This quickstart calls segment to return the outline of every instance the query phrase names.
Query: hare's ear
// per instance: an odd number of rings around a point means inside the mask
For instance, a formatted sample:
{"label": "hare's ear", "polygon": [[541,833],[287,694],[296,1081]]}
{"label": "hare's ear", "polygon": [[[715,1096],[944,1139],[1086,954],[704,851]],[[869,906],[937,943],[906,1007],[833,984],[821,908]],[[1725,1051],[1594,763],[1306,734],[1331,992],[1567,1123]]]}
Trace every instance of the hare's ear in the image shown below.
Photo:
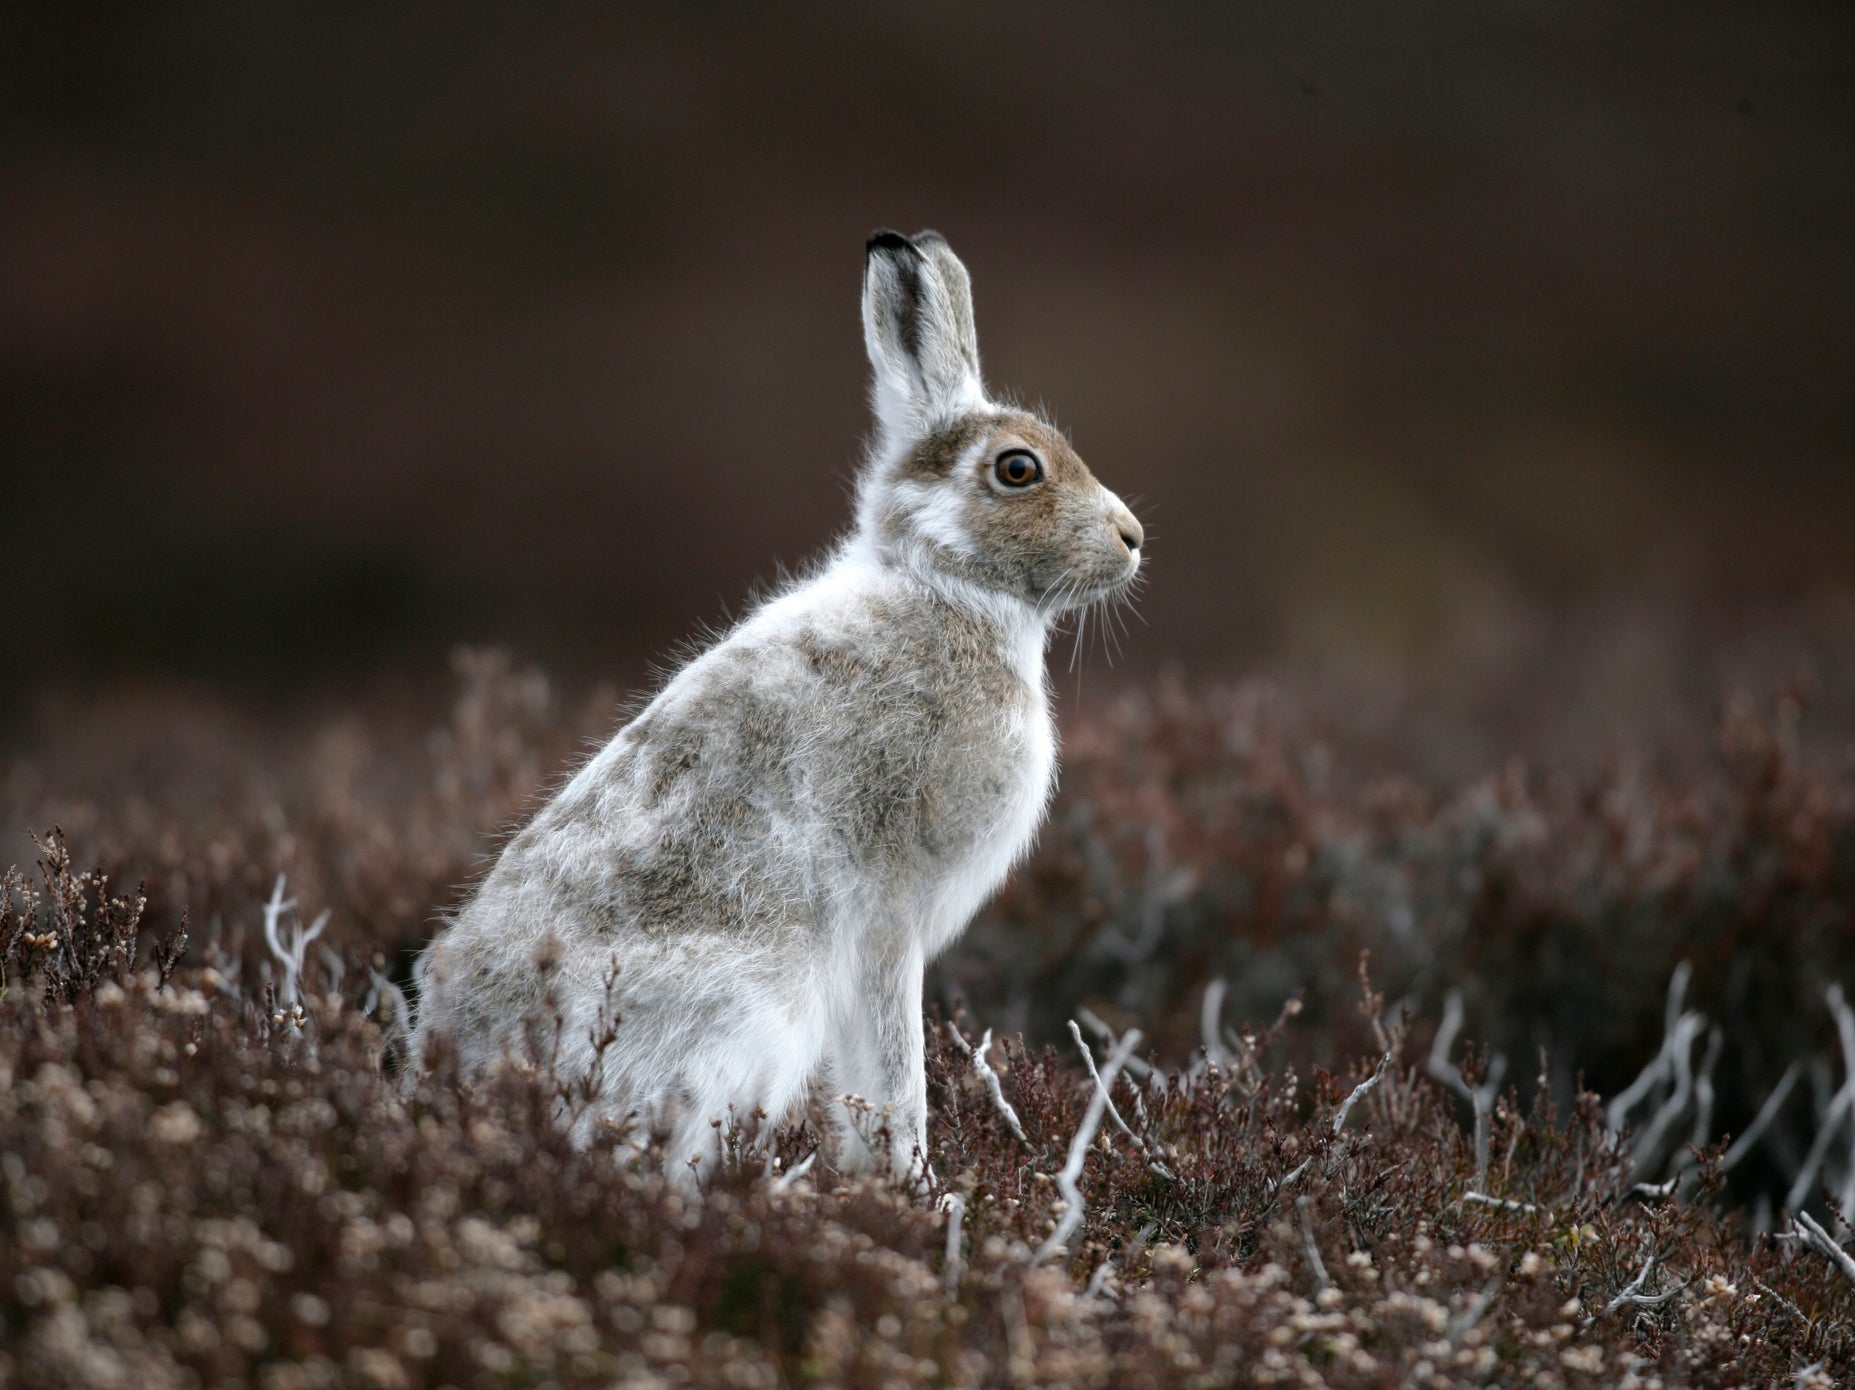
{"label": "hare's ear", "polygon": [[969,280],[964,267],[938,232],[924,232],[911,239],[887,230],[874,233],[867,243],[862,307],[866,345],[874,372],[873,401],[885,442],[892,446],[932,429],[938,422],[984,405]]}

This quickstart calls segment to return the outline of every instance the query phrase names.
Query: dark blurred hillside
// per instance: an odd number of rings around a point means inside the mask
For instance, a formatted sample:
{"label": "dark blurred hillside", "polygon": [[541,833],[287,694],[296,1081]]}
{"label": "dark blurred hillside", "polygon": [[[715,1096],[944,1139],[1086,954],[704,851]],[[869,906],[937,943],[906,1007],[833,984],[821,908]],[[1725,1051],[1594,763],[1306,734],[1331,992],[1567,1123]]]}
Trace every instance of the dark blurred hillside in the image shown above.
{"label": "dark blurred hillside", "polygon": [[9,8],[0,21],[0,486],[9,638],[24,660],[7,696],[147,672],[293,691],[385,667],[427,671],[454,640],[507,640],[561,670],[622,678],[833,534],[865,417],[856,298],[862,237],[873,224],[940,227],[971,264],[991,380],[1049,403],[1107,482],[1141,497],[1156,540],[1147,619],[1127,643],[1136,670],[1173,656],[1204,670],[1276,656],[1447,663],[1513,680],[1527,634],[1627,630],[1638,614],[1738,614],[1849,590],[1855,573],[1855,12],[1841,6],[1187,6],[763,10],[227,5]]}

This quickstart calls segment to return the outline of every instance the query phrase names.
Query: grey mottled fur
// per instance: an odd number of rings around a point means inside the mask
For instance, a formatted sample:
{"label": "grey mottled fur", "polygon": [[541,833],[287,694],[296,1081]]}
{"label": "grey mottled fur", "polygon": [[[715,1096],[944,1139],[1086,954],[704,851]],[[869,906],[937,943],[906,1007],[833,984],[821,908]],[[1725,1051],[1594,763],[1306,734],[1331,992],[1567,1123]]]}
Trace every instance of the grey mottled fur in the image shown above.
{"label": "grey mottled fur", "polygon": [[[669,1125],[676,1160],[699,1158],[711,1142],[709,1121],[732,1108],[786,1111],[816,1078],[889,1111],[898,1169],[918,1163],[927,1125],[920,996],[925,962],[950,944],[1030,844],[1054,783],[1055,743],[1043,657],[1052,620],[1123,589],[1139,567],[1140,526],[1045,421],[991,403],[981,385],[968,275],[943,238],[878,233],[868,248],[862,303],[879,431],[859,481],[855,527],[814,572],[768,600],[687,666],[510,841],[477,890],[423,958],[414,1056],[447,1035],[468,1074],[521,1047],[528,1020],[557,1009],[563,1020],[559,1064],[571,1077],[593,1067],[590,1035],[607,1007],[623,1018],[598,1074],[602,1112]],[[1043,472],[1029,487],[1006,486],[998,460],[1028,450]],[[842,1161],[869,1157],[839,1104]]]}

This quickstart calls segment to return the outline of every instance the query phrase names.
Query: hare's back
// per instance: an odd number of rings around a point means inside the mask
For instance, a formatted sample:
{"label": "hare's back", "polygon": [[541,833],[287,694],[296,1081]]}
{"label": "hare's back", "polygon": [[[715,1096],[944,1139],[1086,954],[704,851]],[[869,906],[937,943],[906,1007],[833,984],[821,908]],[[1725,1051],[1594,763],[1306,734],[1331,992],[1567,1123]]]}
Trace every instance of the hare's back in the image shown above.
{"label": "hare's back", "polygon": [[1044,799],[1054,758],[1038,668],[1035,686],[982,623],[927,598],[880,594],[855,604],[786,602],[765,610],[684,670],[511,841],[466,915],[498,933],[545,929],[614,945],[695,933],[799,950],[840,915],[881,898],[919,897],[934,880],[967,872],[976,856],[993,883],[1029,837]]}

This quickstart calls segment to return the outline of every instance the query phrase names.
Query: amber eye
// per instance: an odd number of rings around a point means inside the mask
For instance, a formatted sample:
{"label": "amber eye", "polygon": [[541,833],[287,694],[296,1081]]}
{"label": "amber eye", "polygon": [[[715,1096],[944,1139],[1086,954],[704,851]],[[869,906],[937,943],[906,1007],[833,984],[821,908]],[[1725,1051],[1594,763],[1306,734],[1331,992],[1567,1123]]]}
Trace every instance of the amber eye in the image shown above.
{"label": "amber eye", "polygon": [[1043,475],[1043,467],[1035,455],[1027,451],[1018,450],[1002,454],[995,464],[995,476],[1001,484],[1013,488],[1023,488],[1039,481]]}

